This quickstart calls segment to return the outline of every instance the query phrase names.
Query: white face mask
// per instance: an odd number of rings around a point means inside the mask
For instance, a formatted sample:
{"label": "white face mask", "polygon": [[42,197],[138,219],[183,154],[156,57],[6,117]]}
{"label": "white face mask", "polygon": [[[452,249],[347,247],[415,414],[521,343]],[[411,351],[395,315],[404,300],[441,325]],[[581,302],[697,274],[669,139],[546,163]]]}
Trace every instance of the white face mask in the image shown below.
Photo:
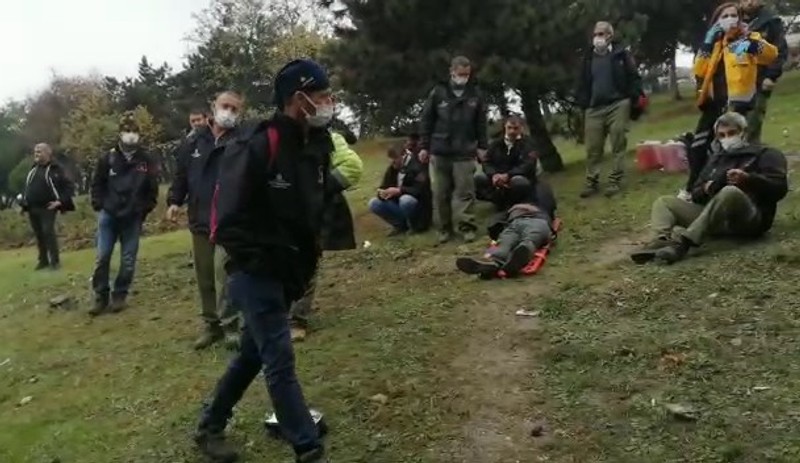
{"label": "white face mask", "polygon": [[303,110],[306,115],[306,120],[309,126],[316,128],[321,128],[327,126],[333,118],[335,113],[335,108],[333,104],[318,105],[313,102],[307,95],[303,94],[306,99],[315,109],[313,116],[304,110]]}
{"label": "white face mask", "polygon": [[469,79],[468,77],[462,77],[453,75],[452,77],[451,75],[451,80],[454,85],[458,87],[462,87],[466,85]]}
{"label": "white face mask", "polygon": [[607,48],[608,46],[608,42],[606,38],[604,37],[599,36],[595,36],[593,39],[593,46],[594,46],[596,50],[603,50]]}
{"label": "white face mask", "polygon": [[140,134],[133,132],[122,132],[120,135],[120,140],[123,145],[134,146],[138,144],[140,140]]}
{"label": "white face mask", "polygon": [[214,113],[214,122],[221,127],[225,129],[230,129],[236,126],[238,120],[238,116],[230,110],[226,109],[221,109],[215,108]]}
{"label": "white face mask", "polygon": [[726,151],[730,151],[738,149],[745,145],[742,135],[736,135],[719,140],[721,147]]}
{"label": "white face mask", "polygon": [[718,24],[725,32],[729,31],[739,24],[739,17],[727,17],[719,20]]}

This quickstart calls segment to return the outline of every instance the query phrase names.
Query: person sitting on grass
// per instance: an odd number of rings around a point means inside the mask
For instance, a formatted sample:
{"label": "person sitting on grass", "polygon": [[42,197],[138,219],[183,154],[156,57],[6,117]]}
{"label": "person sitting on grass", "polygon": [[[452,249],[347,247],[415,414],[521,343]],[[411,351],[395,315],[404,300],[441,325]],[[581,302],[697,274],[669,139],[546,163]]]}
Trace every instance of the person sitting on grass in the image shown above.
{"label": "person sitting on grass", "polygon": [[426,231],[430,227],[432,219],[432,195],[427,166],[421,163],[411,147],[411,143],[406,142],[405,147],[394,146],[387,151],[391,162],[386,171],[376,197],[369,201],[369,210],[394,228],[389,236],[398,236],[409,232],[420,233]]}
{"label": "person sitting on grass", "polygon": [[553,193],[547,184],[541,182],[535,190],[530,190],[528,200],[513,205],[496,221],[489,227],[489,235],[497,244],[480,257],[462,257],[457,259],[456,264],[457,268],[466,274],[477,275],[484,279],[494,278],[501,269],[509,277],[519,276],[532,259],[536,251],[545,245],[551,238],[554,232],[552,224],[555,217],[556,203]]}
{"label": "person sitting on grass", "polygon": [[510,206],[524,199],[531,188],[535,186],[538,160],[532,140],[523,134],[524,122],[520,116],[510,116],[504,124],[504,137],[494,141],[490,144],[486,157],[482,162],[482,171],[475,175],[476,194],[478,199],[492,202],[500,210],[506,211]]}
{"label": "person sitting on grass", "polygon": [[788,193],[787,162],[783,154],[777,150],[757,144],[749,144],[744,137],[747,127],[746,117],[733,111],[719,117],[713,129],[718,143],[713,144],[712,152],[708,161],[694,184],[689,201],[669,196],[664,196],[656,200],[652,207],[651,224],[656,236],[652,242],[630,256],[637,265],[655,261],[667,264],[673,264],[685,258],[691,248],[701,246],[709,235],[718,235],[749,238],[758,238],[772,227],[778,202]]}

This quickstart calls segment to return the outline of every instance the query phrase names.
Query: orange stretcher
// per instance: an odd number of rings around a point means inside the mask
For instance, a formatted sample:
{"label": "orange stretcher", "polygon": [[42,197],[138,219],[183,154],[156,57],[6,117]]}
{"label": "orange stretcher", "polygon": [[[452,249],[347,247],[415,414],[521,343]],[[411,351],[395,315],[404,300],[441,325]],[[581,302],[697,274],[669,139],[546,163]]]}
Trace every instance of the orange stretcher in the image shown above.
{"label": "orange stretcher", "polygon": [[[534,253],[534,255],[528,265],[522,269],[521,276],[528,276],[536,274],[545,264],[549,253],[556,240],[558,232],[562,229],[562,222],[560,218],[555,218],[552,223],[551,227],[553,231],[551,238],[548,242]],[[505,279],[507,276],[503,270],[499,270],[497,274],[497,278]],[[496,241],[492,241],[488,250],[490,251],[496,247],[497,245]]]}

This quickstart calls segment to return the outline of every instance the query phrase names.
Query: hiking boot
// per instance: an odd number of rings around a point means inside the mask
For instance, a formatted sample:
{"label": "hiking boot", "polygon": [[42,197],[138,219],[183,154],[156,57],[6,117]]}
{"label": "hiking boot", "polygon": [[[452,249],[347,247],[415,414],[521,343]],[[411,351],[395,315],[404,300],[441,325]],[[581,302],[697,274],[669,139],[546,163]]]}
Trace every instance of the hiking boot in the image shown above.
{"label": "hiking boot", "polygon": [[502,270],[509,276],[517,276],[526,267],[533,257],[533,252],[526,246],[522,245],[518,245],[512,252],[507,262],[503,265]]}
{"label": "hiking boot", "polygon": [[222,329],[219,325],[207,325],[202,335],[197,340],[194,345],[194,350],[203,350],[208,348],[219,341],[223,339],[225,335]]}
{"label": "hiking boot", "polygon": [[307,452],[297,456],[296,463],[328,463],[329,461],[325,455],[325,452],[323,448],[320,448]]}
{"label": "hiking boot", "polygon": [[593,184],[588,184],[585,188],[580,194],[580,198],[585,199],[595,196],[600,193],[599,192],[599,187],[597,183],[591,183]]}
{"label": "hiking boot", "polygon": [[387,236],[388,238],[392,238],[405,236],[405,235],[409,232],[405,229],[394,228]]}
{"label": "hiking boot", "polygon": [[96,296],[93,307],[88,313],[90,316],[95,317],[100,315],[104,313],[108,310],[109,306],[108,296]]}
{"label": "hiking boot", "polygon": [[453,233],[449,231],[440,231],[437,236],[438,242],[438,244],[442,245],[445,244],[449,242],[453,239]]}
{"label": "hiking boot", "polygon": [[200,431],[195,435],[194,440],[200,452],[214,463],[233,463],[238,461],[239,455],[235,448],[227,442],[224,433],[213,433]]}
{"label": "hiking boot", "polygon": [[462,272],[471,275],[478,275],[484,278],[490,278],[495,276],[500,267],[497,262],[489,258],[483,258],[464,257],[456,259],[456,267]]}
{"label": "hiking boot", "polygon": [[610,198],[611,198],[617,195],[622,191],[621,188],[620,184],[616,183],[610,183],[606,188],[604,193],[605,197]]}
{"label": "hiking boot", "polygon": [[119,313],[127,308],[126,296],[122,295],[112,295],[110,309],[110,313]]}
{"label": "hiking boot", "polygon": [[465,243],[471,243],[475,241],[477,237],[475,232],[471,230],[462,233],[462,236]]}
{"label": "hiking boot", "polygon": [[688,239],[684,238],[679,242],[673,242],[668,246],[658,250],[655,253],[655,259],[660,263],[667,265],[672,265],[684,259],[693,245]]}
{"label": "hiking boot", "polygon": [[671,246],[674,243],[669,238],[661,236],[645,244],[640,250],[633,252],[630,256],[633,262],[639,265],[642,265],[652,261],[656,258],[656,254],[658,250]]}
{"label": "hiking boot", "polygon": [[45,269],[49,267],[49,263],[39,262],[35,268],[35,271],[40,271]]}

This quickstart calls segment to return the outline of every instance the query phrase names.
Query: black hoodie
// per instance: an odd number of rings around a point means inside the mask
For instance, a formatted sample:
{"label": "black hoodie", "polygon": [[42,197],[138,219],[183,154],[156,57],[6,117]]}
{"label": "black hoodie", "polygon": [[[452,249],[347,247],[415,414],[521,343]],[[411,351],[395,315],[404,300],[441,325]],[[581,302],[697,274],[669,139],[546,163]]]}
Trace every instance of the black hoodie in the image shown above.
{"label": "black hoodie", "polygon": [[158,166],[148,154],[138,149],[132,154],[129,161],[118,146],[98,159],[95,173],[92,180],[91,193],[91,201],[94,211],[104,211],[117,218],[133,218],[137,217],[143,220],[156,206],[158,197]]}

